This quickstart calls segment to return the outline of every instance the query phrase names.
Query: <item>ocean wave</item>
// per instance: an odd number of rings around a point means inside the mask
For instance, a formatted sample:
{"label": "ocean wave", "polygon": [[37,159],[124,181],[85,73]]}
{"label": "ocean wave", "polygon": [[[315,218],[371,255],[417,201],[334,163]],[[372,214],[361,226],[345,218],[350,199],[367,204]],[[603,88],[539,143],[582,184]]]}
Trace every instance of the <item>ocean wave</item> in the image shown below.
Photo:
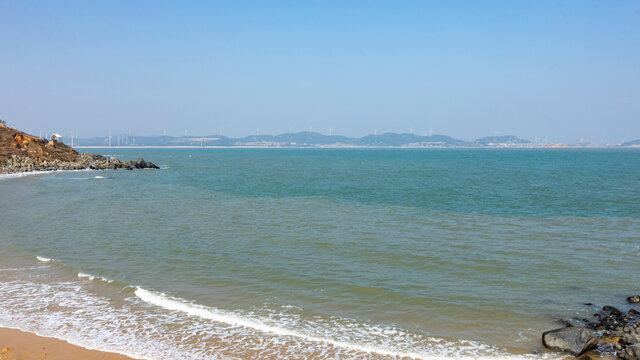
{"label": "ocean wave", "polygon": [[77,274],[78,278],[87,279],[90,281],[97,280],[103,281],[107,283],[112,283],[115,281],[104,277],[98,276],[93,275],[81,272],[80,272]]}
{"label": "ocean wave", "polygon": [[137,287],[134,294],[147,303],[161,307],[167,310],[180,312],[203,319],[219,322],[234,326],[240,326],[286,338],[291,337],[301,339],[307,342],[326,344],[339,348],[351,350],[361,354],[357,357],[367,354],[375,354],[397,358],[426,359],[424,360],[453,358],[462,359],[503,358],[507,359],[524,358],[531,358],[532,355],[517,356],[505,353],[499,349],[478,342],[463,340],[455,342],[449,342],[443,339],[434,338],[422,339],[427,341],[429,347],[400,350],[401,349],[393,349],[393,344],[406,344],[418,339],[402,330],[383,326],[364,326],[370,335],[376,335],[391,340],[384,346],[360,342],[356,339],[362,334],[355,330],[356,336],[352,341],[343,341],[338,338],[350,338],[348,332],[357,328],[357,324],[340,324],[333,323],[331,330],[332,336],[320,336],[293,330],[283,326],[274,326],[259,319],[246,317],[241,314],[201,305],[185,300]]}
{"label": "ocean wave", "polygon": [[139,287],[132,291],[116,291],[107,296],[104,290],[96,291],[86,287],[82,280],[99,277],[89,274],[77,273],[83,279],[53,283],[38,283],[32,277],[20,272],[25,278],[0,283],[0,293],[4,295],[0,307],[0,326],[14,327],[46,336],[56,337],[87,348],[116,352],[136,358],[155,360],[185,359],[202,360],[241,358],[262,358],[281,359],[302,358],[325,359],[386,359],[390,358],[441,359],[535,359],[558,357],[550,355],[514,355],[500,349],[480,343],[462,340],[457,341],[419,336],[394,327],[362,323],[346,319],[336,318],[323,324],[321,319],[313,318],[302,319],[280,308],[284,313],[263,314],[258,311],[245,313],[214,308]]}
{"label": "ocean wave", "polygon": [[36,259],[41,262],[52,262],[53,260],[53,259],[40,256],[36,256]]}

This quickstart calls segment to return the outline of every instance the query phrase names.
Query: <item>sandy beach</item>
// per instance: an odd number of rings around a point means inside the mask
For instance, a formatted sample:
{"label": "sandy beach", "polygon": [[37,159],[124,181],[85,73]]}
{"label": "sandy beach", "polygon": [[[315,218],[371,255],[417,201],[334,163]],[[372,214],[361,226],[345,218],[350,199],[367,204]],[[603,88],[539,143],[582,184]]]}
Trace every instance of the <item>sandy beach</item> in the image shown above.
{"label": "sandy beach", "polygon": [[99,360],[135,360],[131,358],[120,354],[91,350],[79,346],[73,345],[65,341],[53,338],[39,336],[32,333],[24,332],[16,329],[6,328],[0,328],[0,360],[40,360],[44,359],[51,360],[82,360],[86,359]]}

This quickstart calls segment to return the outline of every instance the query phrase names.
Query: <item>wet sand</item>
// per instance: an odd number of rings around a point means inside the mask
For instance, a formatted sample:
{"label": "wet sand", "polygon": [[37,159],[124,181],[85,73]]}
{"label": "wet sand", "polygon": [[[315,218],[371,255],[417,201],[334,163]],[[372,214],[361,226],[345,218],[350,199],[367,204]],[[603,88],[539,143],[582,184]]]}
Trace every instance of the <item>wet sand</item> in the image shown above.
{"label": "wet sand", "polygon": [[73,345],[65,341],[53,338],[43,337],[30,333],[14,329],[0,327],[0,360],[84,360],[88,359],[95,360],[133,360],[135,359],[119,354],[87,349],[79,346]]}

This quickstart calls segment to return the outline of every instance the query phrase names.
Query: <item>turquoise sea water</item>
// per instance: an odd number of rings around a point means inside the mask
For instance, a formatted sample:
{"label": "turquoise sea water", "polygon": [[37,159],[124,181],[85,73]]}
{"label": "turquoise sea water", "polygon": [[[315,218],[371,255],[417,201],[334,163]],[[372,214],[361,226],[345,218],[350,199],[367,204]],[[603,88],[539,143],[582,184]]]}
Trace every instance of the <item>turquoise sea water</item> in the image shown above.
{"label": "turquoise sea water", "polygon": [[605,303],[625,308],[624,297],[640,291],[640,150],[448,150],[310,149],[95,149],[90,151],[129,160],[141,156],[161,166],[162,170],[62,172],[0,179],[0,248],[3,258],[0,268],[0,324],[65,339],[84,346],[121,352],[148,359],[291,358],[441,358],[552,357],[539,344],[540,332],[559,326],[553,319],[586,316]]}

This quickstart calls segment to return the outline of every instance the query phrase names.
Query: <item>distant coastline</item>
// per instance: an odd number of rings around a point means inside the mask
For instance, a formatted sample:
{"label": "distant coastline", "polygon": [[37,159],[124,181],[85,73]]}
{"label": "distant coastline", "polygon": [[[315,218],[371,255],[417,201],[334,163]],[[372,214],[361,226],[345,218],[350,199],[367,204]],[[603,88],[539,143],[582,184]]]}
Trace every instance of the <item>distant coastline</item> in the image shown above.
{"label": "distant coastline", "polygon": [[509,146],[488,146],[482,147],[460,146],[359,146],[344,146],[336,145],[314,146],[310,145],[306,146],[250,145],[207,146],[185,145],[129,145],[113,146],[97,145],[93,146],[89,145],[75,146],[76,149],[479,149],[554,149],[640,149],[640,146],[581,146],[577,145],[555,146],[529,146],[525,147]]}
{"label": "distant coastline", "polygon": [[532,141],[513,135],[491,136],[468,141],[454,138],[446,135],[418,135],[411,133],[394,133],[372,134],[357,138],[335,135],[326,135],[315,132],[301,132],[276,135],[257,135],[238,138],[232,138],[219,135],[187,136],[176,137],[170,136],[144,136],[122,135],[87,138],[70,137],[63,140],[77,148],[115,147],[128,148],[163,147],[174,148],[194,148],[198,147],[217,148],[369,148],[597,148],[640,147],[640,139],[622,143],[601,143],[581,142],[573,144],[537,140]]}

